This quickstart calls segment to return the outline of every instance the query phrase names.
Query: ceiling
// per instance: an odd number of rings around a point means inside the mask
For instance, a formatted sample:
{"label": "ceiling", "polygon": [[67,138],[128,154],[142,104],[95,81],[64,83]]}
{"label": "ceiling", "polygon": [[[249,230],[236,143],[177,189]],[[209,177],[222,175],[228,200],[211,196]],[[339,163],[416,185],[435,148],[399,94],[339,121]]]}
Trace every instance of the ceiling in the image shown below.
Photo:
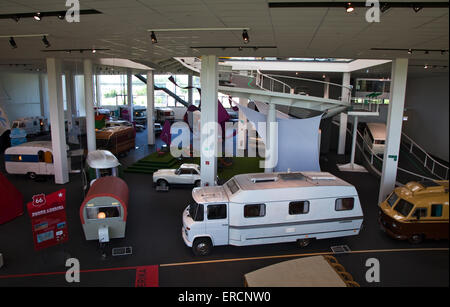
{"label": "ceiling", "polygon": [[[340,8],[269,8],[267,0],[80,0],[81,9],[94,9],[100,11],[101,15],[81,15],[81,23],[72,23],[53,17],[43,18],[39,23],[32,18],[15,21],[11,19],[0,19],[0,36],[48,33],[51,48],[45,49],[40,37],[15,39],[18,49],[11,49],[7,38],[0,38],[0,63],[6,64],[43,59],[47,57],[62,57],[66,59],[78,59],[88,57],[122,58],[132,60],[153,67],[174,57],[197,56],[204,54],[215,54],[223,56],[323,57],[362,59],[392,59],[398,57],[408,57],[419,66],[431,62],[448,66],[449,54],[437,52],[415,52],[409,56],[405,51],[375,51],[370,48],[402,48],[447,50],[449,43],[449,9],[425,8],[416,13],[412,9],[392,8],[382,14],[380,23],[368,23],[365,19],[366,8],[358,8],[350,15]],[[65,10],[65,0],[0,0],[0,14],[26,13]],[[164,29],[168,28],[249,28],[250,44],[244,45],[241,31],[193,31],[155,32],[159,43],[151,44],[148,29]],[[110,50],[91,53],[42,52],[41,50],[103,48]],[[237,48],[191,48],[202,46],[240,47],[273,46],[277,48],[248,48],[241,51]]]}

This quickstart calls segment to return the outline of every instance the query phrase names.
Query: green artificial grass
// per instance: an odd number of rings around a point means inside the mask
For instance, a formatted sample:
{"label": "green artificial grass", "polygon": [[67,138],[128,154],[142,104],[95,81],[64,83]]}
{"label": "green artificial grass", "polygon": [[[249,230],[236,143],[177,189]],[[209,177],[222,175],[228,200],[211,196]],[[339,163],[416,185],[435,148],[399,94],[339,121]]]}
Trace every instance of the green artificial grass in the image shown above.
{"label": "green artificial grass", "polygon": [[[152,174],[159,169],[170,168],[174,169],[179,167],[184,163],[200,164],[200,158],[197,157],[193,158],[176,159],[168,153],[163,156],[158,156],[157,152],[150,155],[140,160],[125,170],[125,172]],[[236,157],[232,158],[218,158],[218,176],[221,181],[225,182],[237,174],[254,173],[264,172],[264,169],[259,167],[259,162],[263,159],[258,157]]]}

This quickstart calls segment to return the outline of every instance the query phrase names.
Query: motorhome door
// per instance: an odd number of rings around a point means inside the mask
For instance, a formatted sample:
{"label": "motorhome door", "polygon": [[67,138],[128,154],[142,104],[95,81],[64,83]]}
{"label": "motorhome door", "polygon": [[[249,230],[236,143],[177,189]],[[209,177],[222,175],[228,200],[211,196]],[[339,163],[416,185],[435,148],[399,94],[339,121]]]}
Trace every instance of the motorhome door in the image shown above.
{"label": "motorhome door", "polygon": [[46,174],[54,174],[54,170],[53,157],[52,152],[48,151],[46,151],[45,154],[45,162],[47,170],[46,169]]}
{"label": "motorhome door", "polygon": [[227,245],[228,243],[229,226],[228,225],[228,204],[211,204],[206,206],[206,231],[211,237],[214,245]]}

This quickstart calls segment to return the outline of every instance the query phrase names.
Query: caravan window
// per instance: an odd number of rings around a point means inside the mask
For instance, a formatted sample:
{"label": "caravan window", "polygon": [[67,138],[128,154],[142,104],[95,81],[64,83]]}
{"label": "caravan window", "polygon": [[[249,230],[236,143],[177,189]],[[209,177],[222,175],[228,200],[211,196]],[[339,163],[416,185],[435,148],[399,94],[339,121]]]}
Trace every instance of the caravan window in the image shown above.
{"label": "caravan window", "polygon": [[435,204],[431,205],[431,217],[442,217],[443,205],[441,204]]}
{"label": "caravan window", "polygon": [[290,215],[307,214],[309,211],[309,201],[297,201],[293,202],[290,202],[289,205],[289,213]]}
{"label": "caravan window", "polygon": [[335,206],[335,210],[337,211],[341,211],[352,210],[354,206],[354,198],[339,198],[341,199],[336,199]]}
{"label": "caravan window", "polygon": [[265,206],[265,204],[254,204],[250,205],[245,205],[244,208],[244,216],[245,218],[260,217],[264,217],[266,213]]}
{"label": "caravan window", "polygon": [[230,179],[232,180],[229,180],[226,184],[228,188],[232,194],[236,193],[239,189],[239,188],[234,179]]}
{"label": "caravan window", "polygon": [[227,216],[227,209],[226,204],[221,204],[217,205],[209,205],[207,208],[207,216],[208,220],[221,219],[225,219]]}
{"label": "caravan window", "polygon": [[115,218],[120,217],[120,208],[117,206],[109,206],[107,207],[88,207],[86,213],[88,219],[96,219]]}

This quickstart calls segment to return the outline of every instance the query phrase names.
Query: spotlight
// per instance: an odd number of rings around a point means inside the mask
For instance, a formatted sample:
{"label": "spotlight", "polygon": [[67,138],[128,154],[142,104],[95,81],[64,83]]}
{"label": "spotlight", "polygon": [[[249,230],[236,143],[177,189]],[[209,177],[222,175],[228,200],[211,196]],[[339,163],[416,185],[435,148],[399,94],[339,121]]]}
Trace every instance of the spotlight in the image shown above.
{"label": "spotlight", "polygon": [[445,54],[445,50],[441,50],[441,55],[444,55]]}
{"label": "spotlight", "polygon": [[429,54],[429,51],[427,50],[423,53],[428,54]]}
{"label": "spotlight", "polygon": [[349,13],[353,12],[355,10],[351,2],[348,2],[346,5],[346,12]]}
{"label": "spotlight", "polygon": [[12,17],[13,20],[17,22],[19,22],[20,18],[20,17],[16,15],[17,16]]}
{"label": "spotlight", "polygon": [[157,43],[157,39],[155,34],[153,30],[151,33],[151,40],[153,44]]}
{"label": "spotlight", "polygon": [[248,44],[249,42],[249,36],[247,30],[243,30],[242,37],[244,41],[245,44]]}
{"label": "spotlight", "polygon": [[428,65],[426,63],[424,66],[424,69],[427,69],[428,67]]}
{"label": "spotlight", "polygon": [[43,36],[42,41],[47,49],[48,48],[51,46],[51,45],[47,39],[47,37],[45,36]]}
{"label": "spotlight", "polygon": [[35,20],[40,21],[42,18],[42,16],[40,12],[36,13],[33,17]]}
{"label": "spotlight", "polygon": [[422,7],[418,6],[413,6],[413,7],[414,12],[418,13],[421,9],[422,11]]}
{"label": "spotlight", "polygon": [[95,54],[97,52],[96,49],[92,49],[92,53]]}
{"label": "spotlight", "polygon": [[322,78],[324,78],[325,80],[326,76],[325,73],[324,75],[323,73]]}
{"label": "spotlight", "polygon": [[12,48],[15,49],[17,48],[17,45],[13,37],[10,37],[10,38],[9,42]]}
{"label": "spotlight", "polygon": [[66,13],[62,12],[57,15],[58,19],[63,20],[65,19],[65,14]]}
{"label": "spotlight", "polygon": [[413,49],[408,49],[408,54],[412,55],[411,54],[413,53],[412,50]]}

